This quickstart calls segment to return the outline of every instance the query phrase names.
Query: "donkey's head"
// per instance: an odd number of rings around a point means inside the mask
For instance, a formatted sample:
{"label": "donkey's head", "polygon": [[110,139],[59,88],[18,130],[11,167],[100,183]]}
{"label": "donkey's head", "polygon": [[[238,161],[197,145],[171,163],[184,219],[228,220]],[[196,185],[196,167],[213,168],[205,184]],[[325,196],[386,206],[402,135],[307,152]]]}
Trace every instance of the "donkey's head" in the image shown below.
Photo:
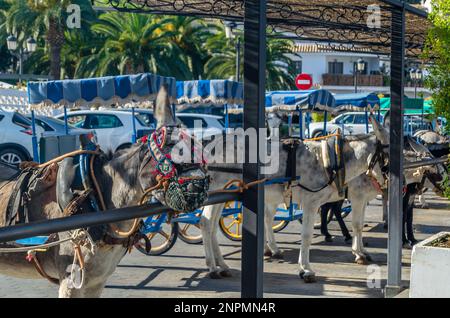
{"label": "donkey's head", "polygon": [[184,212],[193,211],[202,205],[206,199],[209,186],[209,177],[207,176],[203,161],[193,159],[193,156],[183,156],[189,160],[174,160],[172,155],[175,150],[179,148],[179,144],[188,144],[192,146],[186,150],[193,150],[191,137],[178,127],[177,127],[170,103],[167,87],[163,85],[158,94],[154,109],[154,117],[157,122],[157,129],[152,134],[141,139],[140,153],[141,163],[139,174],[139,180],[144,189],[148,190],[154,188],[152,195],[162,203],[177,211]]}
{"label": "donkey's head", "polygon": [[372,125],[373,129],[374,132],[379,142],[384,146],[390,145],[389,144],[389,131],[384,127],[378,121],[373,114],[369,114],[369,120]]}

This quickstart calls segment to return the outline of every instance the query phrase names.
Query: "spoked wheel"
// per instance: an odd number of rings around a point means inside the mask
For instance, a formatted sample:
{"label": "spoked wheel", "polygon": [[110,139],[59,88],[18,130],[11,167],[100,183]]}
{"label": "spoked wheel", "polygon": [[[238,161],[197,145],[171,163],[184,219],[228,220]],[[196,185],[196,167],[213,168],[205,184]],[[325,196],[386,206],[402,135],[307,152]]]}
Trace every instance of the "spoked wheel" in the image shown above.
{"label": "spoked wheel", "polygon": [[203,241],[200,226],[199,224],[180,223],[179,226],[179,238],[183,241],[189,244],[201,244]]}
{"label": "spoked wheel", "polygon": [[231,215],[225,216],[221,216],[219,223],[220,224],[220,228],[225,237],[233,241],[241,241],[242,239],[242,222],[243,220],[242,213],[236,213]]}
{"label": "spoked wheel", "polygon": [[[281,231],[286,228],[289,223],[289,221],[285,220],[278,220],[280,221],[274,220],[273,227],[272,227],[274,232],[277,233]],[[287,210],[287,207],[285,203],[283,203],[282,206],[283,209]]]}
{"label": "spoked wheel", "polygon": [[[144,254],[148,256],[154,256],[161,255],[165,253],[171,249],[175,243],[178,237],[179,229],[178,223],[171,223],[165,222],[157,232],[150,232],[145,234],[151,242],[151,249],[149,253],[146,252],[145,246],[145,242],[142,238],[135,246],[137,250]],[[159,215],[154,218],[157,219],[162,216]]]}

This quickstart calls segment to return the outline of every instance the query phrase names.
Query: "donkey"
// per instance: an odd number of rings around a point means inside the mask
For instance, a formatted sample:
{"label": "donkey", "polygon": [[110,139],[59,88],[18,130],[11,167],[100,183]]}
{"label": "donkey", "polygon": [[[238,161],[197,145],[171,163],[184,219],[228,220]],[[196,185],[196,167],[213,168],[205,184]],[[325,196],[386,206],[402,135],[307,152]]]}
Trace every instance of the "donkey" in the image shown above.
{"label": "donkey", "polygon": [[[341,200],[342,196],[332,184],[324,165],[324,155],[321,142],[315,141],[302,142],[297,150],[297,172],[301,179],[297,186],[293,190],[293,197],[302,204],[303,214],[302,241],[299,257],[300,275],[307,283],[315,281],[315,274],[309,263],[309,251],[311,243],[314,225],[314,218],[320,206],[325,203]],[[351,182],[367,172],[374,156],[384,154],[384,149],[388,144],[388,133],[371,115],[371,119],[375,134],[364,135],[346,136],[344,140],[343,152],[345,171],[345,178],[344,183],[350,185]],[[352,248],[358,263],[366,263],[368,257],[362,246],[362,240],[361,235],[363,223],[363,208],[358,207],[363,203],[358,201],[358,197],[354,196],[352,203],[353,225],[355,234]],[[374,182],[374,178],[368,178],[360,181],[360,186],[368,185]],[[269,121],[269,127],[276,127],[277,124]],[[273,113],[272,120],[277,120],[278,115]],[[267,217],[269,223],[274,217]],[[384,161],[379,164],[384,165]]]}
{"label": "donkey", "polygon": [[[136,225],[135,221],[129,220],[95,229],[103,234],[93,243],[82,245],[80,250],[76,252],[71,240],[51,248],[44,252],[39,252],[35,255],[37,262],[41,268],[40,275],[26,259],[26,253],[0,253],[0,273],[23,278],[42,278],[41,275],[59,285],[59,297],[100,297],[107,280],[126,253],[135,243],[135,232],[131,233],[130,229]],[[153,154],[145,141],[109,156],[102,154],[95,158],[94,171],[103,196],[106,210],[139,204],[146,190],[154,187],[159,182],[153,162]],[[42,168],[34,168],[32,182],[26,190],[28,217],[29,222],[58,218],[66,216],[58,201],[57,194],[59,184],[58,173],[61,163],[54,163]],[[157,122],[157,130],[169,127],[175,127],[176,123],[170,106],[167,89],[162,86],[155,103],[154,116]],[[195,183],[185,195],[198,195],[206,192],[208,187],[208,178],[206,172],[200,164],[176,163],[176,176],[186,180],[192,176],[205,178],[204,188],[198,188],[200,183]],[[20,176],[20,172],[12,179],[0,179],[0,226],[4,226],[8,200]],[[84,263],[84,278],[80,287],[71,276],[74,269],[72,265],[76,253],[81,253]],[[167,188],[179,185],[176,177],[165,180]],[[72,232],[58,233],[59,239],[69,238]],[[1,167],[0,177],[4,175],[3,170],[13,173],[9,167],[5,168]],[[164,203],[170,207],[178,210],[179,206],[172,206],[170,200]],[[0,244],[1,250],[15,244]],[[200,206],[202,201],[197,201]]]}
{"label": "donkey", "polygon": [[[216,235],[220,214],[224,206],[224,204],[205,207],[203,213],[201,222],[204,241],[207,264],[210,274],[213,278],[218,278],[221,276],[229,276],[229,270],[223,259],[217,242]],[[266,255],[271,255],[275,257],[281,257],[281,253],[276,244],[272,229],[273,217],[277,206],[285,193],[285,184],[273,184],[266,187],[265,206],[265,233],[267,238]],[[347,151],[346,162],[349,165],[348,161],[352,161],[350,168],[358,171],[353,178],[367,171],[370,157],[372,152],[375,153],[376,136],[369,136],[364,139],[353,139],[347,142],[346,153]],[[299,167],[306,162],[310,163],[304,172],[300,172],[301,180],[312,180],[315,176],[308,177],[312,171],[320,173],[321,171],[325,172],[320,160],[316,159],[321,156],[320,144],[312,143],[306,144],[301,141],[297,153],[302,152],[307,155],[298,157],[295,164]],[[217,187],[232,178],[240,177],[238,172],[231,174],[224,169],[215,173],[210,168],[210,172],[213,182],[213,187]],[[311,194],[325,203],[334,200],[338,200],[340,197],[335,189],[329,189],[326,193],[327,188],[332,188],[326,185],[324,189]],[[286,152],[280,149],[280,167],[278,173],[273,176],[265,176],[270,178],[284,176],[286,172],[287,156]],[[376,125],[376,131],[385,145],[387,142],[387,135],[380,126]],[[269,117],[268,122],[268,126],[273,128],[279,126],[279,122],[273,120],[282,120],[276,116]],[[363,248],[358,245],[355,251],[358,251],[357,258],[366,258]],[[313,188],[319,187],[319,183],[315,184],[313,179],[307,187]],[[362,232],[362,221],[358,221],[359,232]],[[362,239],[357,235],[354,241],[362,243]],[[324,180],[318,180],[326,183],[327,176],[319,175]],[[311,145],[316,145],[316,148],[310,148]],[[308,273],[305,280],[308,281]],[[272,128],[269,133],[272,135]]]}

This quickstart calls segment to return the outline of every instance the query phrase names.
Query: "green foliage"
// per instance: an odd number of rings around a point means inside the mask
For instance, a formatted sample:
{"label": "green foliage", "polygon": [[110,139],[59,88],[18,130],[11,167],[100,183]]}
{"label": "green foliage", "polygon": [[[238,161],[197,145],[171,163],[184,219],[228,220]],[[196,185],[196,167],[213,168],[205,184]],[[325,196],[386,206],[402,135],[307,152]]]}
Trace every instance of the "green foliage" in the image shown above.
{"label": "green foliage", "polygon": [[[21,47],[30,35],[38,41],[38,48],[24,64],[24,71],[28,73],[41,74],[51,74],[56,78],[75,78],[148,72],[175,77],[180,80],[207,78],[230,78],[235,76],[236,66],[236,55],[235,40],[226,39],[224,25],[220,21],[205,20],[189,17],[172,17],[157,15],[108,12],[98,15],[92,8],[89,0],[0,0],[0,70],[5,70],[11,67],[11,56],[6,48],[6,37],[13,32],[17,38]],[[267,89],[273,90],[294,88],[295,65],[287,56],[291,54],[292,42],[271,37],[267,39]],[[78,4],[81,8],[81,29],[69,30],[65,24],[67,4]],[[242,80],[243,68],[243,46],[242,44],[240,73]],[[239,37],[243,39],[242,33],[237,31]]]}
{"label": "green foliage", "polygon": [[429,16],[433,26],[429,31],[425,53],[425,57],[430,59],[433,63],[429,69],[430,73],[426,80],[426,84],[433,92],[433,103],[437,114],[450,120],[450,17],[450,0],[432,0],[432,11]]}

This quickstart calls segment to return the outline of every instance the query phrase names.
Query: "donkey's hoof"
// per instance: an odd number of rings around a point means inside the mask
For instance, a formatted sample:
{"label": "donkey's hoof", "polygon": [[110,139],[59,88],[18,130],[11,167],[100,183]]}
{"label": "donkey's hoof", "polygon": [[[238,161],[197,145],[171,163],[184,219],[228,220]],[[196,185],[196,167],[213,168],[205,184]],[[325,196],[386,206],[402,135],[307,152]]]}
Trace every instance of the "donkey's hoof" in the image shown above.
{"label": "donkey's hoof", "polygon": [[281,251],[277,251],[279,252],[275,253],[272,255],[272,259],[277,259],[279,260],[283,259],[283,253]]}
{"label": "donkey's hoof", "polygon": [[367,256],[357,256],[355,262],[359,265],[367,265],[369,264],[369,260]]}
{"label": "donkey's hoof", "polygon": [[221,276],[225,278],[229,278],[233,276],[230,270],[228,269],[224,269],[226,270],[222,270],[220,273],[220,277]]}
{"label": "donkey's hoof", "polygon": [[209,278],[214,279],[222,279],[222,277],[220,273],[218,272],[211,272],[208,274]]}
{"label": "donkey's hoof", "polygon": [[300,271],[299,276],[300,274],[300,278],[304,280],[305,283],[312,283],[316,282],[316,280],[315,273],[311,272]]}
{"label": "donkey's hoof", "polygon": [[269,258],[273,256],[272,252],[270,250],[266,250],[264,253],[264,257],[265,257]]}

